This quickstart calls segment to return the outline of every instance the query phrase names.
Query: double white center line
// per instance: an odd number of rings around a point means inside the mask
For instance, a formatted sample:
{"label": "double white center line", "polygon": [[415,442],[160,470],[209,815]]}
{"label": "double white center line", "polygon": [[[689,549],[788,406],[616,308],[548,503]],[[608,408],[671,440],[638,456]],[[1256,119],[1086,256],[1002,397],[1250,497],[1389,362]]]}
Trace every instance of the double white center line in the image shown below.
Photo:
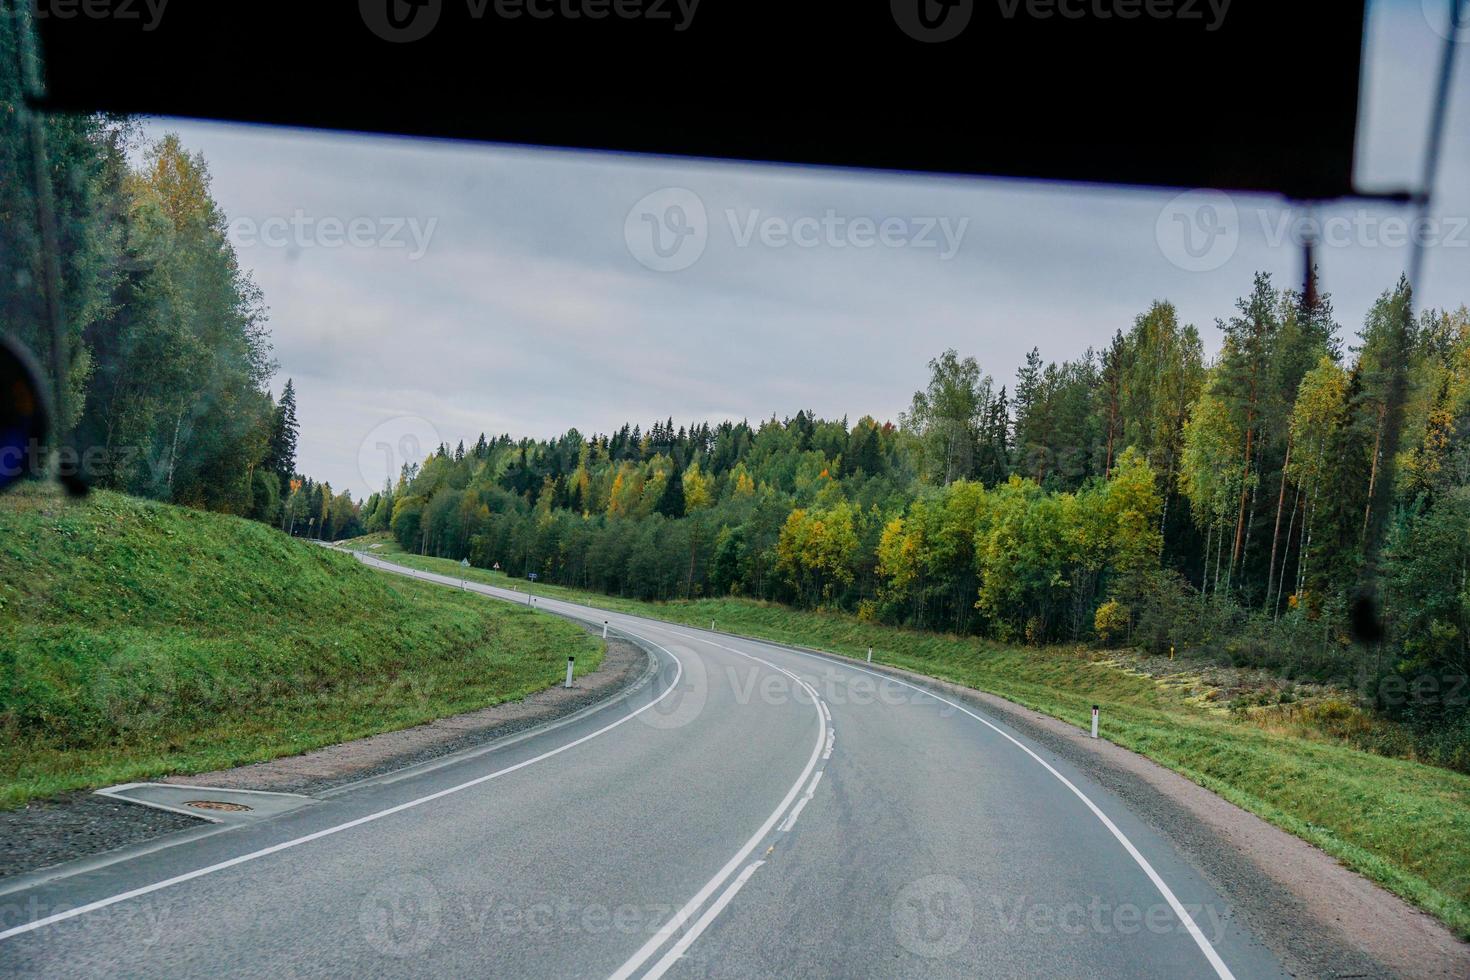
{"label": "double white center line", "polygon": [[[775,810],[741,849],[663,926],[611,976],[611,980],[627,980],[640,970],[674,935],[679,937],[643,975],[643,980],[656,980],[675,964],[731,901],[765,860],[744,863],[780,822],[779,832],[787,832],[814,793],[822,774],[816,767],[831,747],[830,712],[814,688],[794,673],[760,658],[706,639],[667,629],[672,634],[712,645],[768,667],[790,678],[811,696],[819,723],[815,745],[804,770]],[[724,889],[708,907],[703,907],[723,884]],[[692,918],[694,922],[682,933],[678,933]],[[808,791],[797,800],[804,785]]]}
{"label": "double white center line", "polygon": [[817,785],[821,779],[824,771],[818,771],[814,776],[807,791],[798,802],[778,829],[782,833],[789,832],[795,825],[802,811],[815,794]]}

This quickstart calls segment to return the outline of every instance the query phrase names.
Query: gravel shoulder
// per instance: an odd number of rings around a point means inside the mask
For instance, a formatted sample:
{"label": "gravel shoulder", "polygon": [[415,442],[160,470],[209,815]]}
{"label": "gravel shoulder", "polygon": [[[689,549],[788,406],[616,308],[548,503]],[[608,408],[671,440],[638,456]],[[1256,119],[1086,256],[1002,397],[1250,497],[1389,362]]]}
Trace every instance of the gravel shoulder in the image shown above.
{"label": "gravel shoulder", "polygon": [[609,637],[602,666],[592,674],[578,678],[573,689],[554,686],[516,702],[509,702],[393,732],[388,732],[294,756],[215,772],[169,777],[163,782],[233,789],[296,793],[309,796],[507,737],[569,715],[615,695],[639,680],[648,669],[649,657],[642,649],[624,640]]}
{"label": "gravel shoulder", "polygon": [[181,814],[158,810],[86,792],[75,792],[33,802],[20,809],[0,812],[0,880],[146,841],[171,833],[205,825],[203,821]]}
{"label": "gravel shoulder", "polygon": [[[486,744],[565,717],[617,695],[638,682],[648,673],[650,662],[647,652],[624,640],[609,637],[603,662],[597,671],[578,678],[572,690],[554,686],[517,702],[509,702],[394,732],[389,732],[303,754],[226,770],[169,777],[160,782],[222,788],[296,793],[310,796],[350,783]],[[17,810],[0,811],[0,880],[140,844],[174,833],[206,825],[196,818],[80,791],[38,801]]]}

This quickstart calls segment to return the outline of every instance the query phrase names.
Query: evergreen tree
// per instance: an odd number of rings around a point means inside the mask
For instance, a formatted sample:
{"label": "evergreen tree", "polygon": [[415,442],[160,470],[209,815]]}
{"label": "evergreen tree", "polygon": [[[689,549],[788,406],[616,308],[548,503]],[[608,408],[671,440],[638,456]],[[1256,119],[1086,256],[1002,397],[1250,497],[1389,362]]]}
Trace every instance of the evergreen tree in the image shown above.
{"label": "evergreen tree", "polygon": [[1121,330],[1118,330],[1103,357],[1101,376],[1102,398],[1102,426],[1105,443],[1104,476],[1110,475],[1115,457],[1123,448],[1120,444],[1123,437],[1123,406],[1129,355],[1129,347]]}
{"label": "evergreen tree", "polygon": [[1044,441],[1050,423],[1046,420],[1045,401],[1046,367],[1041,358],[1038,348],[1034,347],[1028,352],[1025,364],[1017,372],[1012,446],[1013,450],[1012,462],[1016,472],[1039,480],[1044,477],[1046,467]]}
{"label": "evergreen tree", "polygon": [[[1362,334],[1363,342],[1360,359],[1365,406],[1373,416],[1373,446],[1370,458],[1368,496],[1363,512],[1361,537],[1366,566],[1371,566],[1381,546],[1390,515],[1396,461],[1402,429],[1408,382],[1408,370],[1414,336],[1411,290],[1406,277],[1401,277],[1395,288],[1383,293],[1370,312]],[[1376,574],[1376,569],[1364,567],[1368,576]]]}
{"label": "evergreen tree", "polygon": [[1003,386],[988,406],[982,423],[979,449],[977,453],[975,472],[976,478],[987,487],[998,485],[1008,478],[1010,471],[1010,421],[1007,389]]}
{"label": "evergreen tree", "polygon": [[1361,365],[1355,365],[1349,376],[1339,418],[1331,433],[1324,462],[1321,527],[1314,528],[1309,563],[1309,587],[1318,602],[1327,599],[1344,600],[1354,581],[1363,557],[1363,517],[1369,503],[1369,464],[1373,451],[1377,412],[1373,409],[1365,392]]}
{"label": "evergreen tree", "polygon": [[686,505],[682,471],[675,465],[670,471],[654,510],[659,514],[671,518],[682,518],[685,514]]}
{"label": "evergreen tree", "polygon": [[296,470],[296,458],[299,428],[296,413],[296,397],[293,380],[288,378],[279,401],[275,409],[264,467],[276,474],[279,480],[281,497],[289,492],[289,483]]}
{"label": "evergreen tree", "polygon": [[1220,325],[1225,334],[1224,350],[1214,384],[1216,394],[1229,410],[1244,441],[1239,456],[1238,498],[1226,581],[1233,582],[1235,570],[1244,558],[1253,524],[1255,502],[1260,481],[1259,453],[1270,414],[1267,410],[1271,396],[1271,374],[1280,325],[1278,298],[1267,273],[1257,273],[1250,296],[1237,301],[1238,314]]}

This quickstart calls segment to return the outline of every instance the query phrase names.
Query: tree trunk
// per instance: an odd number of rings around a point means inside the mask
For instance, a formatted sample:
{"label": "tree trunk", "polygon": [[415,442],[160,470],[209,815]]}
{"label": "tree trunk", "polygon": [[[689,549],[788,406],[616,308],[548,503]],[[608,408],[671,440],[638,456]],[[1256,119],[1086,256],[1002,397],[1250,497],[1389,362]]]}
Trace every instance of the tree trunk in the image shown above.
{"label": "tree trunk", "polygon": [[1362,527],[1360,533],[1360,538],[1366,538],[1371,513],[1378,474],[1381,448],[1387,404],[1380,405],[1373,452],[1370,467],[1370,479],[1368,491],[1368,501],[1365,505]]}
{"label": "tree trunk", "polygon": [[1200,587],[1200,592],[1203,604],[1204,597],[1208,594],[1209,579],[1210,532],[1207,528],[1204,538],[1203,559],[1202,573]]}
{"label": "tree trunk", "polygon": [[184,410],[179,407],[179,413],[173,416],[173,445],[169,449],[169,501],[173,501],[173,461],[178,460],[179,454],[179,431],[184,425]]}
{"label": "tree trunk", "polygon": [[[1273,533],[1272,546],[1268,568],[1268,584],[1266,596],[1266,607],[1271,607],[1274,594],[1276,576],[1275,569],[1280,536],[1280,526],[1287,482],[1287,471],[1290,464],[1292,449],[1292,440],[1289,435],[1284,461],[1282,465],[1278,498],[1278,506],[1276,512]],[[1285,562],[1283,556],[1283,575]]]}
{"label": "tree trunk", "polygon": [[1176,485],[1175,462],[1175,454],[1171,448],[1168,454],[1168,461],[1166,480],[1163,495],[1163,505],[1161,509],[1160,531],[1161,537],[1165,534],[1167,527],[1167,520],[1172,499]]}
{"label": "tree trunk", "polygon": [[1213,590],[1214,594],[1218,595],[1220,583],[1220,575],[1222,559],[1224,531],[1224,525],[1222,520],[1218,525],[1218,534],[1216,546],[1216,559]]}
{"label": "tree trunk", "polygon": [[1251,470],[1251,458],[1254,439],[1254,408],[1247,413],[1246,433],[1241,492],[1233,546],[1231,557],[1231,572],[1239,559],[1243,544],[1249,479]]}
{"label": "tree trunk", "polygon": [[[1285,582],[1287,566],[1291,553],[1291,548],[1294,537],[1297,514],[1302,508],[1303,503],[1301,487],[1297,486],[1287,531],[1284,539],[1285,545],[1282,557],[1280,571],[1277,577],[1273,610],[1273,619],[1279,619],[1281,600],[1285,590]],[[1302,556],[1298,550],[1298,567]]]}
{"label": "tree trunk", "polygon": [[691,540],[690,556],[686,586],[686,599],[692,599],[692,581],[695,570],[696,558],[696,546],[695,542]]}
{"label": "tree trunk", "polygon": [[1257,445],[1257,458],[1255,464],[1257,478],[1251,487],[1249,508],[1247,514],[1247,521],[1243,545],[1240,558],[1240,568],[1244,580],[1244,560],[1253,536],[1254,518],[1257,512],[1258,495],[1260,486],[1259,474],[1263,471],[1260,457],[1264,443],[1260,441]]}
{"label": "tree trunk", "polygon": [[1310,549],[1312,541],[1312,520],[1315,515],[1319,479],[1314,481],[1312,491],[1307,502],[1304,506],[1303,517],[1303,542],[1299,550],[1299,564],[1297,593],[1299,602],[1305,591],[1305,580],[1310,558]]}

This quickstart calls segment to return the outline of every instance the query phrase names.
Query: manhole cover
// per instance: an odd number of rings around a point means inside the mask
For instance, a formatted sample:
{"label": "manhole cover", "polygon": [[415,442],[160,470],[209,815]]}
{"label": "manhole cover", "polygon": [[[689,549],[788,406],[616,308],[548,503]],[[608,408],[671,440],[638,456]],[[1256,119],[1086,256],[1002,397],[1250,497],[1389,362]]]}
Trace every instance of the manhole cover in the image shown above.
{"label": "manhole cover", "polygon": [[207,800],[186,801],[185,806],[197,809],[230,812],[249,812],[251,808],[242,804],[228,802]]}

